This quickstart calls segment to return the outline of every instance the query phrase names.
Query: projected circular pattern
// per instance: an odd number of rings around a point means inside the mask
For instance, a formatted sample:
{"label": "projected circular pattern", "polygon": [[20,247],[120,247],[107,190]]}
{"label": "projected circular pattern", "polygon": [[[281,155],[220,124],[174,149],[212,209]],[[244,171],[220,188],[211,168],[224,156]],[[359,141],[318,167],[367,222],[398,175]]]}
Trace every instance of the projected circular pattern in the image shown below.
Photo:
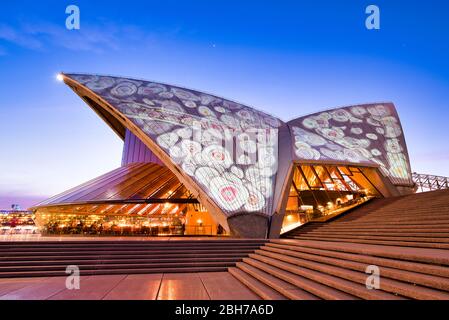
{"label": "projected circular pattern", "polygon": [[403,134],[397,119],[388,107],[378,104],[379,105],[349,107],[309,116],[293,122],[292,130],[295,142],[295,153],[298,159],[315,160],[328,160],[345,161],[353,163],[377,163],[384,174],[394,178],[406,180],[410,178],[407,158],[404,148],[399,139]]}
{"label": "projected circular pattern", "polygon": [[[222,210],[229,213],[241,211],[258,212],[270,214],[274,180],[277,170],[277,132],[272,131],[283,125],[280,120],[242,105],[206,94],[193,91],[155,83],[107,77],[90,76],[71,76],[76,80],[97,93],[115,106],[158,144],[171,157],[172,161],[178,165],[200,185]],[[311,142],[317,145],[323,145],[327,141],[316,135]],[[267,130],[265,135],[255,129]]]}
{"label": "projected circular pattern", "polygon": [[[73,75],[71,77],[107,100],[159,145],[184,172],[192,177],[225,213],[231,214],[240,211],[249,211],[270,214],[278,162],[277,129],[284,124],[279,119],[232,101],[195,91],[152,82],[101,76]],[[396,114],[385,104],[348,107],[312,115],[290,122],[296,160],[324,160],[372,165],[378,164],[382,172],[396,182],[410,181],[410,173],[402,131]]]}

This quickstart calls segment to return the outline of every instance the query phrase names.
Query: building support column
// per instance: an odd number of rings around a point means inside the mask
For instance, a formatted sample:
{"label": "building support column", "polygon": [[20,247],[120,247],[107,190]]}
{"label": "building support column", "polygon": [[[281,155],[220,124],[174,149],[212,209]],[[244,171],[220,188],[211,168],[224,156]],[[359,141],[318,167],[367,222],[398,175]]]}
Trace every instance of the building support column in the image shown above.
{"label": "building support column", "polygon": [[227,221],[230,229],[230,233],[231,237],[242,238],[250,238],[263,239],[267,238],[269,220],[267,216],[259,213],[240,213],[229,217]]}

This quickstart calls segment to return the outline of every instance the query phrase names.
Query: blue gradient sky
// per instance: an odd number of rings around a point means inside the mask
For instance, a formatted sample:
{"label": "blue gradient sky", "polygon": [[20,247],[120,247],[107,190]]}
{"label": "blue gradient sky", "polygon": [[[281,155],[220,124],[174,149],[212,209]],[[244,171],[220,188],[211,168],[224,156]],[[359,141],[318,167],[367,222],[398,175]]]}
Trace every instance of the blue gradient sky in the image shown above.
{"label": "blue gradient sky", "polygon": [[[98,73],[138,77],[187,86],[237,100],[274,114],[285,120],[334,106],[377,101],[393,101],[397,106],[405,132],[414,171],[449,176],[448,120],[449,116],[449,3],[445,1],[251,1],[129,1],[119,3],[114,1],[2,1],[0,13],[0,114],[1,126],[0,149],[0,207],[7,207],[14,202],[26,207],[50,195],[57,193],[120,166],[122,141],[72,92],[54,79],[57,71]],[[379,5],[381,12],[381,31],[368,31],[365,27],[365,7],[370,4]],[[81,12],[81,31],[65,30],[65,7],[70,4],[79,5]]]}

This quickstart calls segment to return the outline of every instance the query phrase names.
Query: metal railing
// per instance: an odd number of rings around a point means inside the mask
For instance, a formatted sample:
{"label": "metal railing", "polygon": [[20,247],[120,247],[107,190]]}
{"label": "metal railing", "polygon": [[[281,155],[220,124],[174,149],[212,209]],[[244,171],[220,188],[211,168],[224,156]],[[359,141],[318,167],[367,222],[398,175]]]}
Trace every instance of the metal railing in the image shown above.
{"label": "metal railing", "polygon": [[417,188],[417,192],[423,192],[432,191],[436,190],[449,189],[449,178],[447,177],[431,175],[423,174],[413,173],[412,177],[414,182],[415,183]]}

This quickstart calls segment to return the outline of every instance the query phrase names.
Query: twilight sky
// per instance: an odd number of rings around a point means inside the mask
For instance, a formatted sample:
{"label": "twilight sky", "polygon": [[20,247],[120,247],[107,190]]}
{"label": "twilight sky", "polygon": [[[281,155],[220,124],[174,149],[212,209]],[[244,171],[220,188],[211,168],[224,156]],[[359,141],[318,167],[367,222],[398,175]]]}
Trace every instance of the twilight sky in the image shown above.
{"label": "twilight sky", "polygon": [[[69,1],[1,1],[0,14],[0,114],[1,125],[0,148],[0,208],[7,208],[14,202],[26,207],[120,166],[122,142],[71,90],[54,79],[58,71],[97,73],[142,78],[175,84],[213,93],[251,105],[287,120],[309,113],[334,107],[366,102],[391,101],[396,104],[405,130],[413,171],[449,176],[449,135],[448,130],[449,108],[449,2],[444,0],[410,1],[323,1],[293,1],[181,0],[147,1],[128,0],[124,2],[75,0]],[[72,3],[80,7],[82,29],[69,31],[65,27],[65,8]],[[381,30],[366,30],[365,25],[365,8],[371,4],[379,5],[381,12]]]}

